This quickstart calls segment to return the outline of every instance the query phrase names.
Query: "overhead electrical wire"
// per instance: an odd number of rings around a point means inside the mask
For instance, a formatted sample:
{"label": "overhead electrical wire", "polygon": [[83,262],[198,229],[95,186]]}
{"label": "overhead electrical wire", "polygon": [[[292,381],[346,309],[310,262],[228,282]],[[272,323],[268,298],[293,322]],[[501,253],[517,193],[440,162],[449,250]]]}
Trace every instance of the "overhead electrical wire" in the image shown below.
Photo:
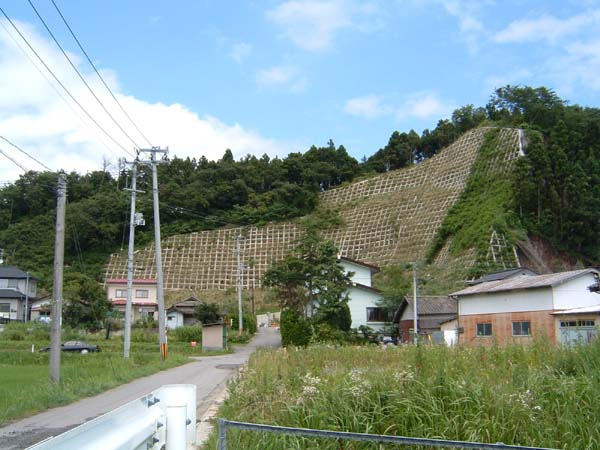
{"label": "overhead electrical wire", "polygon": [[109,111],[90,86],[74,63],[72,61],[47,24],[31,0],[28,0],[28,2],[43,25],[48,33],[51,37],[73,69],[89,91],[112,121],[137,149],[139,146],[124,129]]}
{"label": "overhead electrical wire", "polygon": [[29,54],[18,41],[9,31],[5,26],[3,21],[0,21],[0,25],[4,29],[6,33],[19,49],[27,58],[39,73],[46,81],[49,85],[67,106],[86,128],[95,134],[104,147],[115,156],[120,157],[113,149],[108,146],[96,129],[91,127],[89,123],[85,121],[81,115],[57,88],[48,77],[38,66]]}
{"label": "overhead electrical wire", "polygon": [[116,145],[128,154],[133,157],[135,156],[121,144],[98,123],[73,95],[50,68],[21,32],[1,6],[0,7],[0,11],[15,30],[27,45],[28,47],[40,61],[46,69],[53,77],[60,86],[79,107],[94,124]]}
{"label": "overhead electrical wire", "polygon": [[47,170],[51,172],[53,172],[54,171],[45,164],[24,150],[23,149],[12,142],[5,137],[1,135],[0,134],[0,139],[4,140],[7,143],[31,159],[36,162]]}
{"label": "overhead electrical wire", "polygon": [[91,66],[103,84],[119,107],[123,113],[138,132],[148,144],[148,145],[152,147],[152,143],[140,129],[122,105],[106,82],[82,45],[69,24],[58,6],[54,0],[51,0],[52,3],[75,41]]}
{"label": "overhead electrical wire", "polygon": [[1,149],[0,148],[0,153],[16,165],[25,172],[28,172],[28,169],[26,168],[18,162],[13,158],[6,153],[6,152]]}

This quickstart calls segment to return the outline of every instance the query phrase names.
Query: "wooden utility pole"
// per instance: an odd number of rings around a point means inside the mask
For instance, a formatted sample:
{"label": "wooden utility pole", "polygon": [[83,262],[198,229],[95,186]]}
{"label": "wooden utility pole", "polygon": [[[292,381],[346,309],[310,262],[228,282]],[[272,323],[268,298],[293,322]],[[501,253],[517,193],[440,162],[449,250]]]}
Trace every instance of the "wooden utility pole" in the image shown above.
{"label": "wooden utility pole", "polygon": [[61,337],[62,308],[63,286],[64,243],[65,225],[66,193],[67,189],[66,180],[66,174],[60,173],[58,178],[57,201],[55,245],[53,284],[53,297],[51,319],[52,317],[50,355],[50,375],[51,381],[57,384],[60,382]]}
{"label": "wooden utility pole", "polygon": [[157,160],[157,154],[160,153],[164,155],[168,154],[168,149],[162,149],[159,147],[153,147],[150,149],[141,149],[140,152],[150,153],[151,159],[149,163],[152,169],[154,226],[156,257],[157,287],[158,318],[159,336],[160,350],[162,358],[166,360],[167,354],[166,321],[164,299],[164,289],[162,263],[160,225],[158,187],[157,172],[157,165],[161,162]]}

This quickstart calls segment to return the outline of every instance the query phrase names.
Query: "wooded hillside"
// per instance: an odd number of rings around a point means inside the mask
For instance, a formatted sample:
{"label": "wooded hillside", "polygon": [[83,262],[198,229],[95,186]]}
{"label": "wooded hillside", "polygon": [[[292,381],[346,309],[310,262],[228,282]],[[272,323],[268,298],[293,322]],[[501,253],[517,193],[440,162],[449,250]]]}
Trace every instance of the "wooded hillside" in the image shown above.
{"label": "wooded hillside", "polygon": [[[324,147],[312,147],[305,153],[293,153],[282,159],[250,156],[235,161],[229,149],[219,161],[209,161],[200,155],[194,159],[173,159],[159,168],[162,223],[164,236],[214,229],[228,225],[261,225],[273,221],[289,220],[313,212],[320,199],[336,197],[331,189],[359,179],[367,179],[375,174],[422,164],[443,148],[456,141],[465,131],[482,125],[524,129],[527,143],[526,156],[518,160],[514,173],[503,175],[507,184],[502,191],[508,238],[519,237],[511,229],[541,236],[557,248],[589,264],[600,264],[600,110],[568,104],[546,88],[506,87],[496,91],[486,106],[477,108],[470,105],[456,110],[448,120],[440,120],[433,131],[426,130],[420,135],[413,131],[392,133],[387,145],[359,163],[343,146],[337,146],[331,141]],[[100,281],[109,254],[118,250],[127,242],[128,194],[120,189],[126,185],[128,173],[123,172],[116,181],[106,172],[99,171],[84,175],[72,173],[68,175],[67,246],[66,252],[67,274],[83,273]],[[55,199],[55,174],[30,172],[23,175],[13,184],[0,189],[0,247],[4,249],[6,263],[18,265],[41,277],[49,284],[51,272]],[[150,197],[139,196],[139,209],[147,219],[147,226],[137,230],[136,240],[139,246],[146,246],[152,239]],[[450,217],[462,217],[469,203],[467,196],[477,185],[466,188],[443,227],[446,237],[459,232]],[[148,174],[143,174],[138,185],[147,190]]]}

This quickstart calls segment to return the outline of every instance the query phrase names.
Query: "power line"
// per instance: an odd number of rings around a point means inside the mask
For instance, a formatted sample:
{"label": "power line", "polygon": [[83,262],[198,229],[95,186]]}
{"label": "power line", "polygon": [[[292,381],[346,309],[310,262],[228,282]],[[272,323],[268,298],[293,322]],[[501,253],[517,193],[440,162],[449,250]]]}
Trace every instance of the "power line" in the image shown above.
{"label": "power line", "polygon": [[85,50],[64,16],[54,0],[50,0],[77,44],[84,55],[96,73],[99,78],[121,110],[138,132],[151,147],[153,145],[148,138],[144,134],[136,124],[124,108],[108,85]]}
{"label": "power line", "polygon": [[78,76],[102,108],[114,123],[121,131],[133,144],[137,149],[139,146],[128,134],[108,110],[104,104],[98,97],[89,85],[81,73],[72,61],[55,36],[32,2],[31,0],[28,0],[28,2],[47,31],[62,53]]}
{"label": "power line", "polygon": [[73,95],[50,68],[43,59],[37,52],[6,13],[0,5],[0,11],[15,30],[46,69],[53,77],[61,87],[86,115],[109,139],[124,151],[131,156],[135,156],[122,145],[99,124],[81,104]]}
{"label": "power line", "polygon": [[116,156],[119,156],[113,149],[108,146],[96,129],[92,128],[83,118],[72,105],[57,88],[43,71],[37,65],[30,55],[8,30],[2,20],[0,24],[10,38],[19,49],[26,57],[54,91],[75,115],[86,128],[96,134],[97,137],[105,148]]}
{"label": "power line", "polygon": [[28,169],[27,169],[22,165],[14,159],[1,149],[0,148],[0,153],[16,165],[20,168],[25,172],[28,172]]}
{"label": "power line", "polygon": [[40,161],[36,158],[6,138],[0,134],[0,138],[19,151],[27,156],[31,159],[36,162],[47,170],[51,172],[54,171],[47,166],[47,165]]}

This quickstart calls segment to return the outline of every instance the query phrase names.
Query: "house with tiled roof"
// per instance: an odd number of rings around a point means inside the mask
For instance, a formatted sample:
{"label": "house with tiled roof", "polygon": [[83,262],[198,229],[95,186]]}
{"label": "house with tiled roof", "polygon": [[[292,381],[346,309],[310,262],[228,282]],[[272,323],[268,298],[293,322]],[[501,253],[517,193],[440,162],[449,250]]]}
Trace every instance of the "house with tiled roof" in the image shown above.
{"label": "house with tiled roof", "polygon": [[[447,296],[417,296],[417,327],[420,336],[428,340],[441,340],[443,336],[441,324],[457,318],[457,299]],[[393,322],[398,324],[399,338],[400,342],[408,343],[412,341],[412,335],[414,327],[414,298],[411,296],[405,296],[395,313]]]}
{"label": "house with tiled roof", "polygon": [[[134,322],[138,320],[156,320],[158,307],[157,298],[157,279],[133,279],[132,290],[132,318]],[[113,304],[113,309],[124,314],[127,297],[127,279],[116,278],[109,278],[105,281],[108,300]]]}
{"label": "house with tiled roof", "polygon": [[28,273],[14,266],[0,266],[0,320],[6,321],[11,320],[25,321],[29,319],[29,314],[31,303],[36,300],[38,279],[32,276]]}
{"label": "house with tiled roof", "polygon": [[458,301],[458,329],[462,331],[458,338],[461,343],[471,344],[490,345],[494,342],[504,343],[511,342],[527,343],[536,336],[544,337],[553,342],[569,345],[575,342],[586,342],[595,337],[600,320],[599,271],[591,268],[580,270],[540,275],[511,277],[500,280],[483,282],[450,294]]}

